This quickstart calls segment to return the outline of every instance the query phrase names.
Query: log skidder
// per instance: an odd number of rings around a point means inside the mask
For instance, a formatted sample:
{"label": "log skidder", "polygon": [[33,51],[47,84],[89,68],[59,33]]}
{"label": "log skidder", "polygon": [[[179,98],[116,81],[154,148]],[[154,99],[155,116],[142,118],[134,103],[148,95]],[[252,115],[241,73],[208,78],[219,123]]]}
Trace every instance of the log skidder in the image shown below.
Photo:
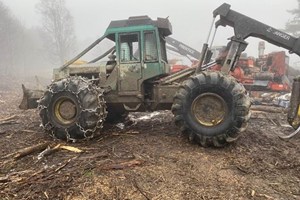
{"label": "log skidder", "polygon": [[103,124],[107,114],[105,102],[103,98],[103,90],[99,88],[90,80],[77,76],[67,78],[54,82],[50,85],[42,98],[40,99],[39,104],[40,115],[44,129],[54,137],[61,139],[75,141],[76,139],[91,138],[93,137],[96,130],[102,128]]}
{"label": "log skidder", "polygon": [[[222,72],[203,71],[213,67],[217,62],[209,62],[211,53],[208,53],[208,43],[205,44],[197,68],[189,68],[170,74],[170,66],[167,62],[166,39],[172,32],[172,26],[167,18],[160,18],[153,20],[146,16],[137,16],[122,20],[112,21],[103,36],[98,39],[79,54],[59,68],[54,69],[54,81],[48,88],[39,102],[40,115],[42,120],[42,124],[47,131],[56,138],[74,141],[80,139],[89,138],[102,127],[104,121],[114,123],[125,117],[128,112],[140,112],[172,109],[175,116],[175,121],[182,131],[188,135],[191,141],[195,141],[204,146],[222,146],[236,139],[241,131],[245,129],[250,115],[249,111],[250,103],[243,86],[235,81],[229,74],[247,43],[233,38],[230,42],[230,46],[226,57],[220,69]],[[112,41],[114,46],[101,55],[90,61],[79,64],[75,62],[105,39]],[[25,108],[32,108],[35,106],[24,104],[36,99],[38,92],[24,90],[23,103]],[[109,60],[99,61],[107,56]]]}
{"label": "log skidder", "polygon": [[187,135],[190,141],[194,141],[204,146],[212,146],[221,147],[237,139],[240,132],[244,131],[250,117],[250,100],[243,86],[237,82],[234,78],[224,75],[219,72],[202,72],[186,80],[175,95],[172,109],[175,119],[175,123],[183,133]]}
{"label": "log skidder", "polygon": [[[40,101],[39,105],[42,124],[51,134],[59,138],[71,140],[92,137],[94,132],[101,127],[108,113],[107,121],[115,122],[124,117],[127,112],[140,112],[172,109],[175,116],[175,121],[182,131],[188,135],[189,139],[205,146],[222,146],[237,139],[239,133],[245,129],[250,116],[249,108],[250,102],[243,86],[229,75],[235,68],[242,53],[247,47],[246,39],[251,36],[257,37],[300,55],[300,39],[294,37],[230,9],[230,4],[224,4],[213,11],[214,20],[211,26],[207,40],[202,49],[197,67],[189,68],[170,74],[170,66],[167,62],[167,51],[166,38],[172,34],[172,26],[167,17],[153,20],[147,16],[134,16],[124,20],[115,20],[110,23],[103,35],[72,59],[59,68],[54,69],[54,80]],[[217,60],[212,59],[213,52],[210,48],[216,35],[216,31],[219,26],[231,26],[234,30],[234,34]],[[110,40],[115,45],[89,62],[75,62],[105,39]],[[40,91],[29,90],[23,87],[24,94],[21,107],[24,109],[35,108],[38,97],[42,96]],[[289,122],[296,128],[300,125],[299,97],[298,92],[292,95],[292,106],[289,113]],[[184,55],[193,50],[183,45]],[[104,89],[107,109],[103,98],[103,93],[100,88]],[[175,52],[183,52],[176,47],[171,49]],[[219,70],[222,72],[205,71],[209,69]],[[101,60],[108,56],[108,60]],[[85,79],[76,76],[87,77]]]}

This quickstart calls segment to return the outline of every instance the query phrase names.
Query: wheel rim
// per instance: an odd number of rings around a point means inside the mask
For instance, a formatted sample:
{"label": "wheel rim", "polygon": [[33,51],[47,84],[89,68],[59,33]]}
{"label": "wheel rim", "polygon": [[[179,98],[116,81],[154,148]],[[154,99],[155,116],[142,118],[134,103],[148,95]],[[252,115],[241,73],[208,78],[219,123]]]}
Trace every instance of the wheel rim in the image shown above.
{"label": "wheel rim", "polygon": [[223,122],[228,111],[228,108],[226,103],[222,97],[214,93],[204,93],[195,98],[192,104],[191,110],[193,115],[199,124],[210,127],[215,126]]}
{"label": "wheel rim", "polygon": [[77,108],[76,104],[71,98],[67,97],[60,97],[54,104],[54,115],[57,122],[63,125],[68,125],[74,122],[76,118],[77,112]]}

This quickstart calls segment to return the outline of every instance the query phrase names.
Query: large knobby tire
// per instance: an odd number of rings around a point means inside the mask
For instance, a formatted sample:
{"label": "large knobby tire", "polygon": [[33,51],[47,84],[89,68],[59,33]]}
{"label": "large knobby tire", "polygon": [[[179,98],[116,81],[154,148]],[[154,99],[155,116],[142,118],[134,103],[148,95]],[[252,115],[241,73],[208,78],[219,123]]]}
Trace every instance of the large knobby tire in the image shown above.
{"label": "large knobby tire", "polygon": [[244,86],[237,82],[233,77],[224,75],[219,72],[203,72],[190,78],[184,82],[175,95],[172,109],[175,119],[175,123],[188,137],[190,141],[196,142],[203,146],[212,146],[221,147],[236,140],[241,132],[246,129],[248,120],[250,119],[250,99],[246,93]]}
{"label": "large knobby tire", "polygon": [[75,141],[79,139],[92,138],[95,132],[102,127],[107,114],[105,102],[103,98],[103,90],[97,87],[89,80],[81,77],[71,77],[54,82],[50,85],[42,98],[40,99],[39,104],[40,115],[44,129],[52,136],[59,139]]}

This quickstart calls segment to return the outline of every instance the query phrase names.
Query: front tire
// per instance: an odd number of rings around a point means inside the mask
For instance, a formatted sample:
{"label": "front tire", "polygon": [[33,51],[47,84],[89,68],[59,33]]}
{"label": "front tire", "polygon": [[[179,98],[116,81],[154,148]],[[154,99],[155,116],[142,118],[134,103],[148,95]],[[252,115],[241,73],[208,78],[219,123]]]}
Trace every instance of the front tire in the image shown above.
{"label": "front tire", "polygon": [[59,139],[76,141],[75,140],[93,137],[95,132],[102,127],[107,114],[105,102],[103,98],[103,91],[97,87],[90,81],[81,77],[70,77],[53,83],[49,86],[43,97],[40,99],[39,104],[40,115],[44,129],[52,136]]}
{"label": "front tire", "polygon": [[190,141],[196,142],[203,146],[212,146],[221,147],[231,142],[235,141],[238,137],[240,132],[244,131],[250,118],[250,100],[243,86],[236,81],[233,77],[226,76],[219,72],[202,72],[202,73],[194,76],[185,81],[176,94],[174,98],[172,109],[175,119],[175,123],[188,137]]}

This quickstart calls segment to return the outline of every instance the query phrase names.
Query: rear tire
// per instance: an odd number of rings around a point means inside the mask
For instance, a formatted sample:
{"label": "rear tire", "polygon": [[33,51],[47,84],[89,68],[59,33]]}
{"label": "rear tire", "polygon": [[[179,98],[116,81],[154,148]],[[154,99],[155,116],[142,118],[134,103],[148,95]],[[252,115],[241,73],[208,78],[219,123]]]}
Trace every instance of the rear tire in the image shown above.
{"label": "rear tire", "polygon": [[185,81],[176,94],[174,98],[172,109],[175,119],[175,123],[183,133],[187,135],[190,141],[196,142],[203,146],[212,146],[221,147],[231,142],[235,141],[238,137],[240,132],[244,131],[250,118],[250,100],[243,86],[236,81],[233,77],[226,76],[219,72],[202,72],[202,73],[194,76]]}
{"label": "rear tire", "polygon": [[70,77],[53,83],[49,86],[43,97],[40,99],[39,104],[40,115],[44,129],[52,136],[59,139],[76,141],[77,139],[92,138],[95,132],[102,127],[107,114],[105,102],[103,98],[103,91],[97,87],[90,81],[81,77]]}

